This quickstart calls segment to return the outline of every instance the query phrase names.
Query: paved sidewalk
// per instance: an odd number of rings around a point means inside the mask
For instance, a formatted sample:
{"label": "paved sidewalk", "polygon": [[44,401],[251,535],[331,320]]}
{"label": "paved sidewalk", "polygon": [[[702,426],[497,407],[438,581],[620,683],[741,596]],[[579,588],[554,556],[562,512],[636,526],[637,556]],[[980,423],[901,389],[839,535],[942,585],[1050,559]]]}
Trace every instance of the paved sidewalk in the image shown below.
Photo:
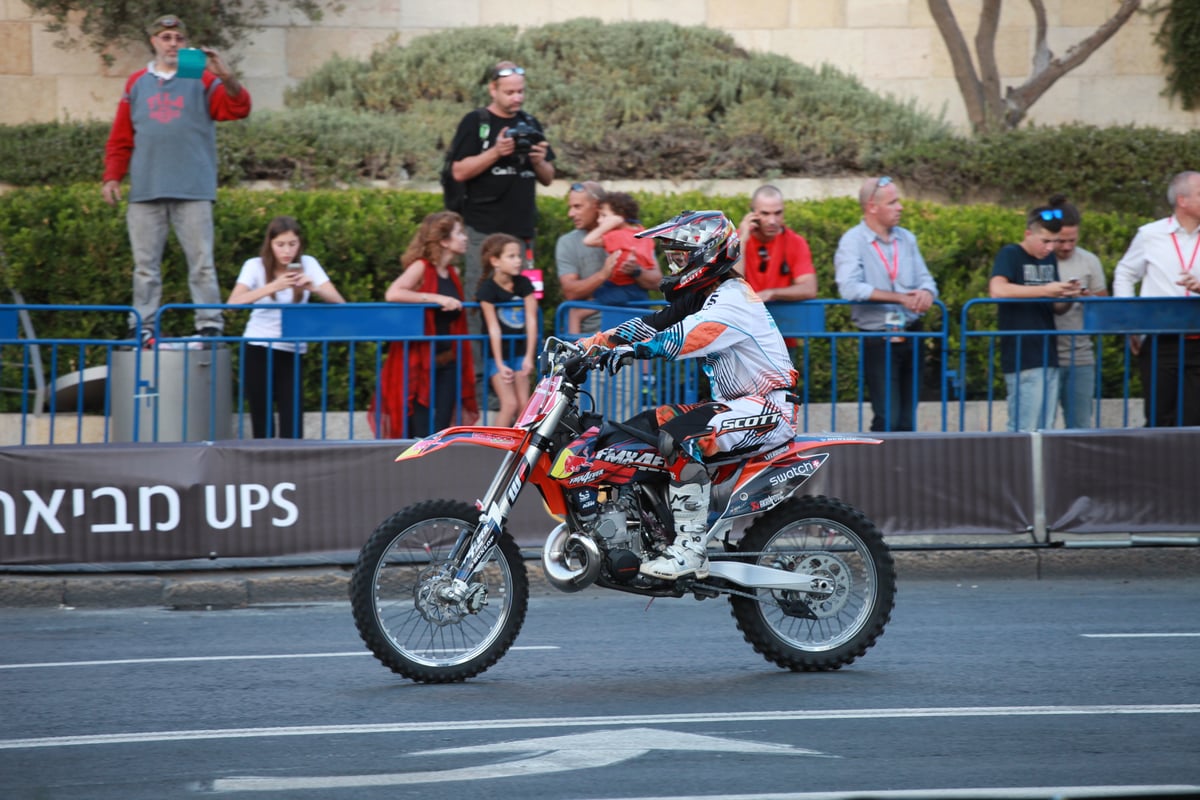
{"label": "paved sidewalk", "polygon": [[[56,607],[71,608],[160,607],[175,609],[233,608],[264,605],[347,601],[350,567],[323,566],[280,569],[219,570],[146,574],[100,573],[0,573],[0,607]],[[899,580],[934,578],[952,580],[1021,578],[1026,579],[1094,578],[1113,580],[1152,580],[1156,578],[1200,577],[1200,547],[1163,547],[1151,548],[920,551],[895,553]],[[558,595],[544,580],[540,560],[526,561],[534,595]]]}

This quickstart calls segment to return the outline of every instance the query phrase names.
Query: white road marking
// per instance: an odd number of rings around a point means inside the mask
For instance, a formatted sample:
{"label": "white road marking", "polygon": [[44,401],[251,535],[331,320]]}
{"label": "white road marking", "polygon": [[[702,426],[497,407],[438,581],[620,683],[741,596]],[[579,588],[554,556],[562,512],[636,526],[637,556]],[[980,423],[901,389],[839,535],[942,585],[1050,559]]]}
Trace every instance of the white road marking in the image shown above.
{"label": "white road marking", "polygon": [[1178,633],[1116,633],[1094,634],[1080,634],[1085,638],[1191,638],[1200,637],[1200,632],[1182,632]]}
{"label": "white road marking", "polygon": [[[214,656],[174,657],[78,661],[0,664],[0,670],[93,666],[102,666],[140,664],[156,664],[237,661],[330,658],[362,656],[372,655],[367,651],[349,651],[345,652],[278,654]],[[513,646],[509,651],[558,650],[559,646]]]}
{"label": "white road marking", "polygon": [[212,780],[210,790],[216,792],[263,791],[293,792],[298,790],[378,787],[537,775],[611,766],[655,750],[783,755],[822,756],[820,752],[779,744],[737,740],[650,728],[622,728],[618,729],[495,743],[477,746],[444,748],[406,754],[412,756],[493,753],[531,753],[528,758],[439,771],[289,777],[279,776],[235,776]]}
{"label": "white road marking", "polygon": [[417,733],[468,730],[489,730],[636,725],[713,724],[736,722],[802,722],[816,720],[883,719],[913,718],[1114,715],[1175,715],[1200,713],[1200,704],[1160,705],[1034,706],[894,708],[741,712],[549,718],[507,718],[491,720],[475,720],[277,727],[137,732],[0,740],[0,750],[54,747],[303,736],[357,735],[387,733]]}
{"label": "white road marking", "polygon": [[[721,800],[845,800],[849,797],[861,797],[882,800],[936,800],[943,798],[950,800],[1043,800],[1054,797],[1132,797],[1136,796],[1159,797],[1171,795],[1186,796],[1200,792],[1200,786],[1178,785],[1135,785],[1131,786],[1075,786],[898,790],[862,790],[829,792],[761,793],[741,795],[721,795]],[[658,795],[639,797],[626,797],[619,800],[713,800],[713,795]]]}

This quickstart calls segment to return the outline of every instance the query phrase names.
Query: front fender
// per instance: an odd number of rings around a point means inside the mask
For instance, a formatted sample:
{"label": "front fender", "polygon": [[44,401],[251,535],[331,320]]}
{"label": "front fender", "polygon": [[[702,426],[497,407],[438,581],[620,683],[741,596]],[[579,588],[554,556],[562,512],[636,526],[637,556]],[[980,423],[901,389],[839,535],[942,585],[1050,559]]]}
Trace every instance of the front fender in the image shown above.
{"label": "front fender", "polygon": [[524,439],[526,432],[516,428],[481,426],[457,426],[448,428],[432,435],[415,441],[395,458],[397,462],[420,457],[439,450],[452,444],[472,444],[502,450],[515,451]]}
{"label": "front fender", "polygon": [[[480,426],[455,426],[414,442],[395,458],[396,462],[419,458],[454,444],[466,444],[513,452],[519,451],[527,435],[525,430],[517,428]],[[550,459],[544,453],[537,461],[529,479],[539,490],[549,514],[560,519],[567,513],[566,501],[562,486],[549,476]]]}

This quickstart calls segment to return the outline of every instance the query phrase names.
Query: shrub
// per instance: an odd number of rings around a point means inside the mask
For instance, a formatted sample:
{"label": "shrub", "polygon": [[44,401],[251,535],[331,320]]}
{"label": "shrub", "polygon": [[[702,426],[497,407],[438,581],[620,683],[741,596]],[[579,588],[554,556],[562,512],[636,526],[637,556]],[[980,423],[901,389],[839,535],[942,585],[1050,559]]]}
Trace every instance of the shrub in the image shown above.
{"label": "shrub", "polygon": [[[380,302],[387,286],[399,272],[399,258],[423,216],[440,208],[440,194],[365,189],[264,192],[223,188],[215,209],[217,270],[223,293],[228,294],[244,260],[257,254],[267,222],[278,213],[295,216],[305,228],[309,253],[319,258],[348,301]],[[130,255],[123,213],[104,205],[94,184],[21,190],[0,196],[0,238],[7,255],[3,284],[20,290],[31,304],[108,304],[126,306],[130,299]],[[1004,244],[1021,239],[1024,214],[992,205],[962,206],[909,201],[903,223],[916,234],[950,316],[950,367],[957,368],[963,340],[959,333],[963,306],[973,298],[986,297],[993,256]],[[852,199],[786,203],[787,223],[806,237],[813,252],[821,297],[837,298],[833,258],[840,235],[859,220],[859,208]],[[571,229],[563,198],[543,197],[538,200],[540,221],[534,256],[545,277],[543,308],[548,331],[561,296],[553,261],[555,239]],[[65,316],[43,311],[33,321],[40,338],[124,338],[126,325],[124,313]],[[1085,215],[1082,241],[1110,270],[1130,242],[1139,221],[1127,215],[1089,212]],[[646,224],[654,224],[685,209],[718,208],[738,222],[748,209],[747,197],[713,197],[694,192],[672,195],[636,194]],[[163,266],[164,303],[189,303],[186,264],[173,241],[168,247]],[[810,355],[814,371],[807,387],[813,400],[827,398],[833,390],[829,347],[818,344]],[[852,397],[857,390],[852,342],[839,346],[840,371],[839,398]],[[367,403],[374,378],[373,350],[356,356],[357,407]],[[1104,389],[1111,394],[1121,385],[1118,337],[1106,337]],[[969,397],[986,394],[985,343],[972,346]],[[836,331],[852,330],[845,307],[830,309],[826,327]],[[984,305],[972,313],[971,327],[985,329],[994,324],[994,307]],[[165,331],[173,336],[190,333],[189,315],[175,314]],[[231,335],[241,331],[245,313],[234,312],[226,324]],[[315,407],[319,375],[308,373],[308,399]],[[330,379],[344,386],[346,374],[339,365]],[[335,351],[334,363],[343,360],[344,347]]]}

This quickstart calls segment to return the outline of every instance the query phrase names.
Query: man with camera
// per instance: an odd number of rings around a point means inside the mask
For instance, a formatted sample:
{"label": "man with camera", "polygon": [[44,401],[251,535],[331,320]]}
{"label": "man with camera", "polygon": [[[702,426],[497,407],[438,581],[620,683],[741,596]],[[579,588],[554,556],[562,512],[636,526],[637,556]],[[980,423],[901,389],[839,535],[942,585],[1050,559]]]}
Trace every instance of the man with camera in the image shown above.
{"label": "man with camera", "polygon": [[467,186],[463,214],[468,236],[468,248],[465,258],[464,287],[473,296],[481,274],[479,250],[484,237],[494,233],[508,233],[530,245],[535,231],[536,207],[535,202],[536,184],[549,185],[555,177],[554,155],[536,118],[522,110],[525,97],[525,70],[511,61],[500,61],[490,68],[487,75],[490,105],[467,113],[460,122],[450,148],[453,178]]}

